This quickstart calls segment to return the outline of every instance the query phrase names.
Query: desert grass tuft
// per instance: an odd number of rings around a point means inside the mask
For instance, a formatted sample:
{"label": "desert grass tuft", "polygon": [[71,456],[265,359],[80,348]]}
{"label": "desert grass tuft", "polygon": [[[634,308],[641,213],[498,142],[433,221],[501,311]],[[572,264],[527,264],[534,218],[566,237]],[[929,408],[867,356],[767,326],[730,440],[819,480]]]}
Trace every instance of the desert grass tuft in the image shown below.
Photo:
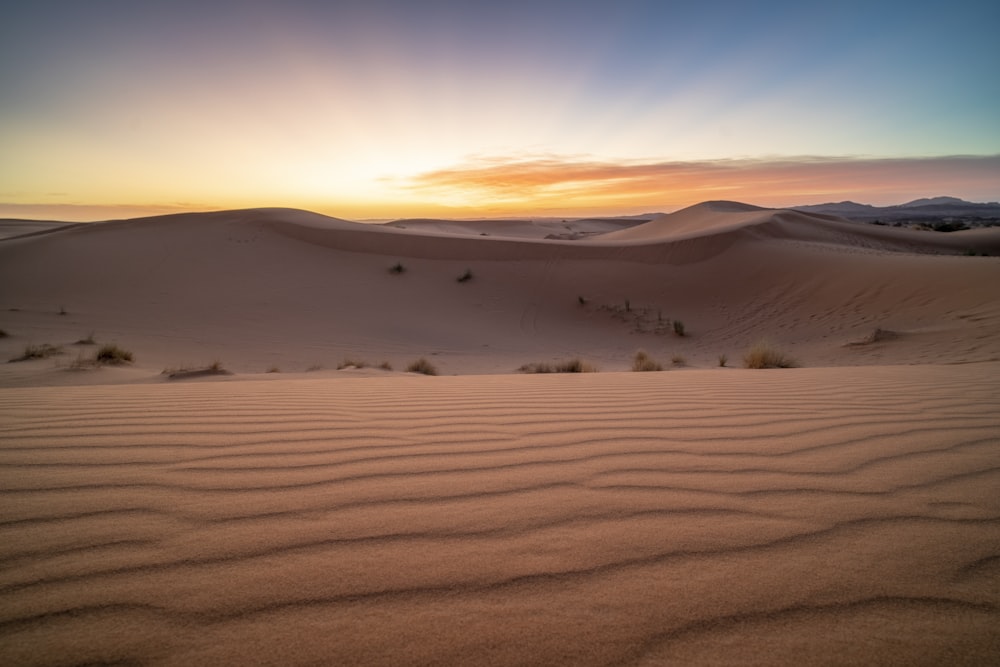
{"label": "desert grass tuft", "polygon": [[473,279],[473,275],[470,269],[466,269],[464,273],[459,276],[456,280],[460,283],[464,283]]}
{"label": "desert grass tuft", "polygon": [[672,323],[673,332],[680,337],[684,337],[686,334],[685,326],[683,321],[674,319]]}
{"label": "desert grass tuft", "polygon": [[94,336],[94,332],[90,332],[87,336],[76,341],[75,341],[74,345],[95,345],[96,341]]}
{"label": "desert grass tuft", "polygon": [[720,354],[718,358],[718,363],[719,367],[725,367],[728,362],[728,356],[725,354]]}
{"label": "desert grass tuft", "polygon": [[162,374],[166,375],[170,380],[185,379],[219,375],[232,375],[232,373],[224,368],[221,362],[217,360],[208,366],[195,368],[165,369]]}
{"label": "desert grass tuft", "polygon": [[387,361],[382,361],[384,362],[380,363],[378,367],[382,370],[388,371],[392,371],[393,369],[391,363]]}
{"label": "desert grass tuft", "polygon": [[743,359],[745,368],[752,369],[781,368],[792,368],[798,366],[797,362],[782,351],[766,341],[760,341],[752,346],[744,355]]}
{"label": "desert grass tuft", "polygon": [[273,373],[280,373],[281,371],[279,367],[277,366],[271,366],[266,372],[270,374]]}
{"label": "desert grass tuft", "polygon": [[24,350],[21,356],[10,359],[10,363],[46,358],[62,353],[61,347],[48,344],[42,344],[40,345],[27,345]]}
{"label": "desert grass tuft", "polygon": [[391,267],[390,266],[389,272],[398,275],[403,273],[406,271],[406,267],[400,262],[398,262]]}
{"label": "desert grass tuft", "polygon": [[678,366],[686,364],[686,358],[682,355],[676,354],[671,357],[671,361],[674,365]]}
{"label": "desert grass tuft", "polygon": [[133,362],[133,354],[129,351],[121,348],[113,344],[106,344],[99,349],[95,355],[94,359],[96,363],[108,365],[118,365]]}
{"label": "desert grass tuft", "polygon": [[593,366],[577,358],[576,358],[556,364],[555,367],[555,372],[562,373],[590,373],[597,372],[597,369]]}
{"label": "desert grass tuft", "polygon": [[420,373],[425,375],[434,376],[438,374],[438,371],[436,367],[424,358],[421,358],[408,365],[405,371],[413,373]]}
{"label": "desert grass tuft", "polygon": [[337,370],[341,370],[349,368],[363,369],[370,365],[365,361],[361,361],[350,359],[344,359],[337,367]]}
{"label": "desert grass tuft", "polygon": [[598,372],[595,367],[577,358],[553,364],[543,362],[529,363],[521,366],[517,371],[527,373],[587,373]]}
{"label": "desert grass tuft", "polygon": [[635,372],[650,372],[661,371],[663,370],[662,365],[654,360],[643,350],[640,350],[635,353],[633,360],[632,369]]}
{"label": "desert grass tuft", "polygon": [[537,374],[554,372],[553,368],[550,364],[543,362],[535,362],[531,363],[528,363],[521,366],[517,369],[519,372]]}

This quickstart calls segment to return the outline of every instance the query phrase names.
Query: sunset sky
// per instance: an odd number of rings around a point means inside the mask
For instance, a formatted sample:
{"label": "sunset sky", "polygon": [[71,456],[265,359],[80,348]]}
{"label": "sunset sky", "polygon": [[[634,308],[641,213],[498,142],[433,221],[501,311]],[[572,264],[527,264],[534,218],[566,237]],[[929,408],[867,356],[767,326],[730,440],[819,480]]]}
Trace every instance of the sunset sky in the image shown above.
{"label": "sunset sky", "polygon": [[39,0],[6,6],[0,25],[0,216],[94,219],[176,211],[263,206],[299,207],[350,219],[426,216],[579,215],[667,211],[710,199],[734,199],[767,207],[846,200],[889,205],[925,196],[950,195],[977,201],[1000,200],[1000,2],[988,1],[745,2],[446,0],[283,1],[213,0],[51,2]]}

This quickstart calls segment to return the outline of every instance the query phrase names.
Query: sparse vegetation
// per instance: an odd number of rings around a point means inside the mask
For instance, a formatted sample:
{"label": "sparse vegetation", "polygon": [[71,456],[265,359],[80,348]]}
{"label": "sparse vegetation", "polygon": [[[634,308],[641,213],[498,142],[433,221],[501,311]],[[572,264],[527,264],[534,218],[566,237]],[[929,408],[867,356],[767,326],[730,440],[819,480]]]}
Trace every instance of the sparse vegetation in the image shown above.
{"label": "sparse vegetation", "polygon": [[349,359],[345,359],[337,366],[337,370],[341,370],[349,368],[363,369],[369,366],[368,362]]}
{"label": "sparse vegetation", "polygon": [[314,364],[307,368],[305,372],[314,372],[322,370],[322,365],[318,364]]}
{"label": "sparse vegetation", "polygon": [[391,363],[387,361],[383,361],[379,366],[380,369],[387,371],[392,371],[393,369]]}
{"label": "sparse vegetation", "polygon": [[636,372],[643,372],[662,371],[663,369],[661,365],[650,357],[645,351],[640,350],[635,353],[633,360],[632,370]]}
{"label": "sparse vegetation", "polygon": [[169,380],[184,379],[189,379],[208,376],[221,375],[231,375],[232,373],[224,368],[221,362],[217,360],[205,367],[172,369],[166,369],[162,372]]}
{"label": "sparse vegetation", "polygon": [[64,306],[60,306],[58,313],[60,316],[64,316],[68,314],[68,312]]}
{"label": "sparse vegetation", "polygon": [[672,325],[673,331],[677,336],[682,337],[686,336],[685,330],[685,326],[682,320],[672,320]]}
{"label": "sparse vegetation", "polygon": [[10,363],[46,358],[62,353],[61,347],[48,344],[42,344],[40,345],[27,345],[24,350],[22,355],[9,360]]}
{"label": "sparse vegetation", "polygon": [[113,344],[106,344],[99,349],[95,355],[94,359],[96,363],[107,365],[118,365],[133,362],[133,356],[131,352],[123,349]]}
{"label": "sparse vegetation", "polygon": [[267,373],[281,373],[280,368],[276,366],[271,366],[267,371]]}
{"label": "sparse vegetation", "polygon": [[473,275],[470,269],[466,269],[464,273],[457,278],[457,282],[462,283],[468,282],[473,279]]}
{"label": "sparse vegetation", "polygon": [[718,363],[719,367],[726,367],[726,366],[728,362],[728,356],[725,354],[720,354],[718,358]]}
{"label": "sparse vegetation", "polygon": [[574,359],[556,364],[554,368],[556,373],[588,373],[597,372],[597,369],[593,366],[575,357]]}
{"label": "sparse vegetation", "polygon": [[580,306],[584,306],[589,302],[586,298],[581,295],[582,296],[578,296],[578,302]]}
{"label": "sparse vegetation", "polygon": [[677,366],[684,365],[686,361],[685,357],[679,354],[674,354],[671,358],[672,363]]}
{"label": "sparse vegetation", "polygon": [[598,372],[595,367],[577,358],[553,364],[545,362],[538,362],[525,364],[517,369],[520,372],[535,374],[542,373],[587,373]]}
{"label": "sparse vegetation", "polygon": [[95,345],[96,343],[94,336],[94,332],[90,332],[87,336],[76,341],[73,345]]}
{"label": "sparse vegetation", "polygon": [[395,274],[403,274],[406,270],[405,266],[402,263],[398,262],[392,266],[389,270],[390,273]]}
{"label": "sparse vegetation", "polygon": [[550,373],[554,372],[552,367],[550,364],[543,362],[536,362],[523,365],[517,369],[519,372],[535,374],[540,373]]}
{"label": "sparse vegetation", "polygon": [[426,375],[434,376],[438,374],[438,371],[436,367],[424,358],[420,358],[410,364],[406,369],[407,372],[416,373],[420,373]]}
{"label": "sparse vegetation", "polygon": [[760,341],[752,346],[744,355],[743,359],[745,368],[752,369],[779,368],[792,368],[797,366],[797,363],[783,352],[766,341]]}

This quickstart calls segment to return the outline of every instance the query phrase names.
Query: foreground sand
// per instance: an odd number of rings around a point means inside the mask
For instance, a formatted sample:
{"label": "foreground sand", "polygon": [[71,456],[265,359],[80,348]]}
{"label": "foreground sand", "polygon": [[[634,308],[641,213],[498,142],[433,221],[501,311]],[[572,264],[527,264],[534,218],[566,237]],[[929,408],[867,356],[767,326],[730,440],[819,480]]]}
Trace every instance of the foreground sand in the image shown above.
{"label": "foreground sand", "polygon": [[130,664],[501,664],[997,664],[1000,648],[1000,363],[964,365],[536,376],[394,377],[0,389],[0,663],[11,665]]}

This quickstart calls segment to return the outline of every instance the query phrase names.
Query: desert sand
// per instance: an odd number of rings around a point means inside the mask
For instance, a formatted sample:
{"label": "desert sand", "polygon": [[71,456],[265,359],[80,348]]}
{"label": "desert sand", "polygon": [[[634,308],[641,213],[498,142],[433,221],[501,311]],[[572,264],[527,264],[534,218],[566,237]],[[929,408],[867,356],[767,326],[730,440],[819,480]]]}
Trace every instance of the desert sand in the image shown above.
{"label": "desert sand", "polygon": [[[593,665],[728,664],[996,664],[1000,652],[1000,228],[939,234],[853,223],[827,216],[714,202],[646,220],[403,221],[370,226],[289,209],[257,209],[72,225],[7,225],[0,246],[0,355],[16,359],[29,344],[58,346],[55,356],[0,365],[0,663],[15,665],[149,664]],[[741,369],[744,350],[764,338],[799,362],[797,369]],[[517,374],[521,364],[573,359],[594,365],[597,374]],[[130,350],[135,362],[115,367],[85,363],[103,342]],[[231,373],[170,380],[163,370],[204,368],[216,361]],[[664,372],[631,373],[632,355],[641,348],[665,367]],[[437,378],[404,371],[421,356],[438,368]]]}

